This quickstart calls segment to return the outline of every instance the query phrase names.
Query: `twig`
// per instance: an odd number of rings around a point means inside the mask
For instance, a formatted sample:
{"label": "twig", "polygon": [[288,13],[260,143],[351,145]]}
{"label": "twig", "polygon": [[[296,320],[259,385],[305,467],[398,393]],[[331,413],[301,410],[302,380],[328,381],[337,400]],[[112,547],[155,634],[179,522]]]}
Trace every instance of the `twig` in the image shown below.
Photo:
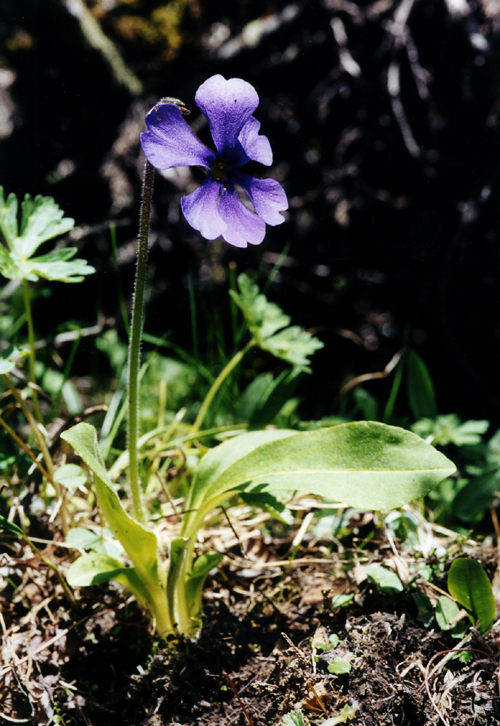
{"label": "twig", "polygon": [[250,726],[255,726],[245,706],[242,701],[236,688],[231,678],[226,671],[223,671],[223,674],[231,687],[237,699],[247,721]]}

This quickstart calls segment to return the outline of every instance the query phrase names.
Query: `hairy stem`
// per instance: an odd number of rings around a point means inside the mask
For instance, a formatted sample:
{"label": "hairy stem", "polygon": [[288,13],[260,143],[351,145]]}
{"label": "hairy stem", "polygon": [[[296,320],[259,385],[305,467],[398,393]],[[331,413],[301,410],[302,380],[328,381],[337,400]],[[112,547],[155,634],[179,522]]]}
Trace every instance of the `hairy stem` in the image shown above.
{"label": "hairy stem", "polygon": [[221,372],[212,385],[204,400],[194,424],[191,432],[196,434],[199,430],[203,422],[207,412],[215,396],[219,390],[222,384],[247,353],[255,344],[255,340],[252,339],[248,344],[231,359]]}
{"label": "hairy stem", "polygon": [[144,175],[138,241],[138,247],[133,305],[129,340],[128,363],[128,431],[129,477],[133,503],[134,515],[137,520],[144,524],[145,520],[139,472],[139,457],[138,446],[140,417],[139,390],[140,352],[144,310],[144,300],[147,270],[148,244],[152,197],[154,177],[154,167],[146,160]]}

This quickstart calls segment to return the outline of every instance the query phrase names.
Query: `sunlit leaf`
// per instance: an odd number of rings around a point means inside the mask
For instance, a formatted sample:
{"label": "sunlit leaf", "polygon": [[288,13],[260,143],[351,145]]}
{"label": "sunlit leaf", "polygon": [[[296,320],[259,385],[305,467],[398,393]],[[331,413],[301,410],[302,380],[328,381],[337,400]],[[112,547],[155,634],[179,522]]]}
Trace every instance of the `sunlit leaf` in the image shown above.
{"label": "sunlit leaf", "polygon": [[160,574],[157,556],[157,539],[155,534],[126,513],[112,485],[102,459],[94,427],[81,422],[60,436],[70,444],[87,465],[94,475],[94,483],[100,508],[114,535],[119,541],[132,562],[137,573],[149,594],[148,601],[155,616],[161,634],[162,628],[172,627],[168,622],[166,597],[160,579]]}
{"label": "sunlit leaf", "polygon": [[84,587],[101,584],[110,580],[115,580],[128,589],[144,607],[148,602],[148,592],[134,568],[124,566],[121,562],[106,554],[97,552],[92,552],[82,556],[71,565],[67,573],[67,581],[73,587]]}
{"label": "sunlit leaf", "polygon": [[80,282],[84,276],[96,271],[82,259],[72,259],[78,251],[73,247],[58,250],[35,258],[31,257],[45,241],[66,233],[74,226],[74,220],[63,216],[64,214],[52,198],[39,196],[33,198],[27,194],[22,204],[22,215],[20,229],[17,222],[18,203],[15,195],[11,194],[5,200],[3,187],[0,187],[0,229],[7,244],[7,248],[0,244],[0,273],[10,279],[36,281],[39,277],[65,282]]}
{"label": "sunlit leaf", "polygon": [[245,273],[238,277],[239,292],[230,291],[232,298],[240,308],[247,323],[250,332],[257,345],[261,348],[305,371],[310,371],[309,358],[315,351],[323,347],[323,343],[306,331],[296,326],[288,327],[291,321],[290,317],[284,313],[278,305],[268,301],[265,295],[261,294],[257,285],[253,284]]}
{"label": "sunlit leaf", "polygon": [[248,433],[214,448],[202,459],[188,502],[188,509],[195,508],[213,498],[221,497],[226,492],[238,489],[259,492],[279,489],[306,491],[363,509],[389,509],[425,495],[440,481],[455,471],[454,465],[443,455],[415,435],[402,429],[373,422],[355,422],[309,432],[271,431]]}
{"label": "sunlit leaf", "polygon": [[12,344],[0,352],[0,374],[6,374],[12,371],[16,366],[19,359],[28,355],[29,351],[26,349],[20,349]]}

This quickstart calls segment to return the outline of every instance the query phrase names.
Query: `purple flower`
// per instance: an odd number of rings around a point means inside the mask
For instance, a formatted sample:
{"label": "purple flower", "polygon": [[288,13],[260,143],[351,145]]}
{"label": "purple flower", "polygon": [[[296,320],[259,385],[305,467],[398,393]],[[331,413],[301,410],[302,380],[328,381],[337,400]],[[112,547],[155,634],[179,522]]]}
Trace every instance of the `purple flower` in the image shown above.
{"label": "purple flower", "polygon": [[[285,220],[279,212],[289,207],[283,187],[276,180],[254,178],[241,169],[248,161],[253,160],[268,166],[272,164],[272,152],[268,138],[259,134],[260,124],[252,115],[259,103],[257,92],[249,83],[237,78],[226,80],[222,75],[214,75],[200,86],[195,97],[196,104],[207,117],[216,152],[209,149],[192,133],[177,105],[170,103],[158,103],[146,116],[148,131],[141,134],[141,142],[146,157],[155,168],[164,169],[181,166],[203,166],[208,172],[206,179],[195,191],[181,199],[181,206],[187,222],[205,238],[211,240],[221,235],[230,244],[243,248],[250,244],[260,244],[264,238],[266,223],[273,226],[280,224]],[[254,213],[241,202],[234,185],[241,187],[247,194],[254,208]]]}

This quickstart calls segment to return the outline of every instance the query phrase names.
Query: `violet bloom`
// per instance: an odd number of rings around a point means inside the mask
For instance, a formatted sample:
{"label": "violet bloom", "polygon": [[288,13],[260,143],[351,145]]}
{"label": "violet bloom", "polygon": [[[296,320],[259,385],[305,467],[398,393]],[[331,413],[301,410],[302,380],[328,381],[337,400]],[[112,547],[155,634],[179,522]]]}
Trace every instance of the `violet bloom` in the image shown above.
{"label": "violet bloom", "polygon": [[[195,191],[181,199],[182,211],[189,224],[205,238],[211,240],[221,235],[230,244],[243,248],[250,244],[260,244],[264,238],[266,223],[273,226],[280,224],[285,220],[279,212],[288,208],[286,195],[281,185],[275,180],[254,178],[241,169],[251,159],[267,166],[272,164],[272,152],[268,138],[259,134],[260,124],[252,115],[259,103],[257,92],[249,83],[237,78],[227,80],[220,75],[214,75],[200,86],[195,97],[196,104],[207,117],[216,152],[209,149],[192,133],[177,105],[163,102],[156,105],[146,116],[148,131],[141,134],[142,147],[149,162],[159,170],[182,166],[202,166],[209,172],[206,179]],[[251,211],[240,200],[234,185],[241,187],[247,194],[255,211]]]}

